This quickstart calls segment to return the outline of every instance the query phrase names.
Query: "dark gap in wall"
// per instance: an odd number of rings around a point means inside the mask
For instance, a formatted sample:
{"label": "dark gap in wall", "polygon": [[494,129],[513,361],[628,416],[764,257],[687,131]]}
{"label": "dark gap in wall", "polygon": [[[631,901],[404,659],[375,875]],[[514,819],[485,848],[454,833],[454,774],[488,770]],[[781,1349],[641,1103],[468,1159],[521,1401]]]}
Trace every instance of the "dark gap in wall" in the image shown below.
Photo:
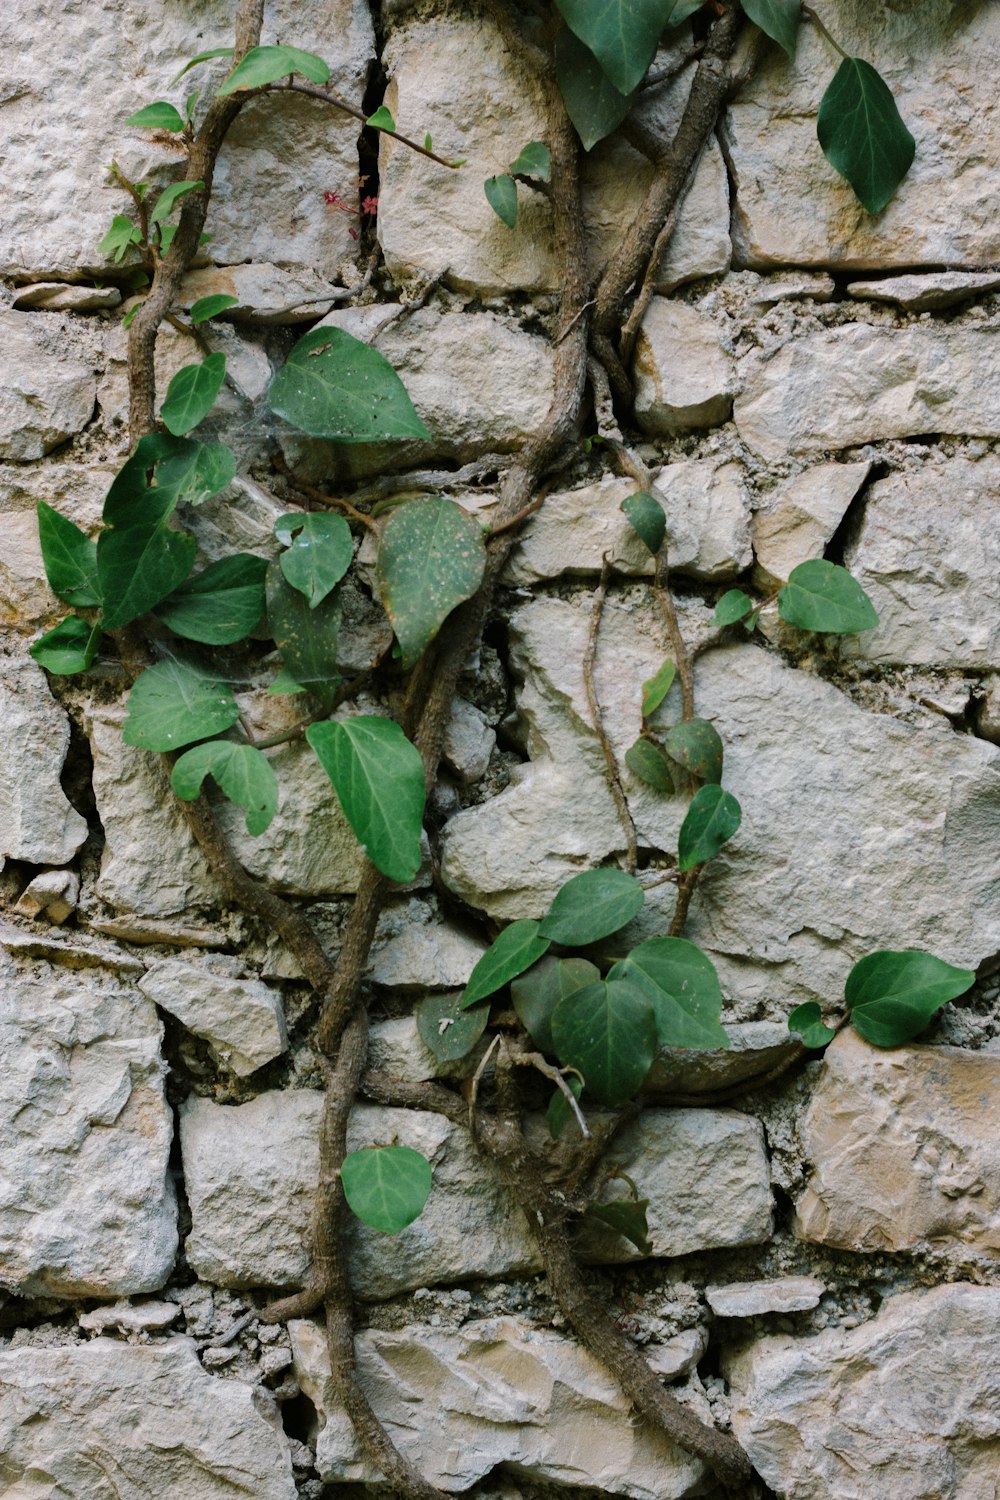
{"label": "dark gap in wall", "polygon": [[875,482],[888,476],[893,471],[889,464],[883,462],[874,464],[868,476],[849,504],[840,522],[827,545],[823,555],[825,559],[843,567],[845,554],[856,538],[862,522],[871,487]]}
{"label": "dark gap in wall", "polygon": [[[381,0],[369,0],[369,8],[374,28],[376,56],[369,68],[368,78],[362,100],[362,109],[369,118],[383,102],[388,79],[382,60],[384,41],[384,29]],[[377,199],[379,191],[379,133],[373,129],[362,128],[358,141],[359,173],[358,209],[367,198]],[[358,221],[362,249],[366,255],[372,252],[377,243],[375,215],[364,214]]]}
{"label": "dark gap in wall", "polygon": [[314,1404],[306,1394],[300,1391],[295,1397],[280,1403],[281,1420],[286,1437],[310,1447],[320,1428],[318,1412]]}
{"label": "dark gap in wall", "polygon": [[63,791],[77,812],[86,819],[92,833],[98,829],[103,836],[103,830],[97,810],[93,787],[93,757],[90,742],[76,716],[69,713],[70,741],[60,780]]}

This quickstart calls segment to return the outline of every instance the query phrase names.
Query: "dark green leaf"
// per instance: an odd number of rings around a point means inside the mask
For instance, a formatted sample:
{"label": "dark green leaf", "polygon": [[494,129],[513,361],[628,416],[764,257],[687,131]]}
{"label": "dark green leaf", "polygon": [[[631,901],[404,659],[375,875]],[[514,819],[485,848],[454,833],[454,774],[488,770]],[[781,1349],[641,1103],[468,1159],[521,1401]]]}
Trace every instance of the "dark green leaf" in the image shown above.
{"label": "dark green leaf", "polygon": [[272,410],[305,433],[343,442],[368,442],[400,438],[428,439],[431,435],[413,408],[402,381],[382,354],[337,327],[317,326],[298,341],[270,386],[268,400]]}
{"label": "dark green leaf", "polygon": [[206,61],[223,56],[232,56],[234,50],[231,46],[203,51],[188,61],[170,81],[171,87],[179,81],[188,71]]}
{"label": "dark green leaf", "polygon": [[847,570],[823,559],[813,559],[800,564],[791,571],[788,582],[778,595],[778,608],[781,619],[804,630],[829,633],[855,633],[873,628],[878,624],[878,616],[867,594]]}
{"label": "dark green leaf", "polygon": [[284,516],[275,523],[275,534],[288,546],[279,559],[283,575],[292,586],[305,596],[311,609],[315,609],[345,575],[353,558],[353,541],[348,524],[342,516],[320,512]]}
{"label": "dark green leaf", "polygon": [[204,419],[213,405],[224,382],[226,370],[226,356],[218,351],[206,357],[201,363],[187,366],[178,371],[170,381],[160,415],[166,428],[176,436],[182,436]]}
{"label": "dark green leaf", "polygon": [[721,782],[723,759],[723,743],[717,731],[709,721],[697,718],[678,724],[664,734],[664,748],[669,756],[695,776],[707,782]]}
{"label": "dark green leaf", "polygon": [[296,72],[319,86],[330,79],[330,68],[316,55],[292,46],[279,45],[253,47],[216,90],[220,97],[237,91],[261,87]]}
{"label": "dark green leaf", "polygon": [[794,1008],[788,1016],[788,1028],[790,1032],[800,1035],[804,1046],[811,1049],[821,1049],[830,1043],[836,1034],[836,1030],[823,1024],[820,1006],[814,1001],[808,1001]]}
{"label": "dark green leaf", "polygon": [[268,694],[277,696],[298,694],[305,691],[286,668],[282,667],[273,680],[268,689]]}
{"label": "dark green leaf", "polygon": [[523,973],[545,954],[551,941],[539,935],[539,923],[531,919],[522,919],[512,923],[503,930],[477,962],[460,998],[461,1007],[465,1009],[486,998]]}
{"label": "dark green leaf", "polygon": [[621,508],[633,528],[650,552],[655,556],[663,545],[666,528],[666,517],[662,506],[650,493],[639,491],[622,502]]}
{"label": "dark green leaf", "polygon": [[175,490],[178,504],[199,505],[230,483],[236,472],[236,457],[230,448],[220,443],[204,443],[191,440],[185,453],[163,460],[157,467],[157,485],[170,485]]}
{"label": "dark green leaf", "polygon": [[875,1046],[886,1048],[902,1045],[923,1030],[940,1007],[966,992],[975,981],[975,972],[952,966],[920,950],[886,951],[869,954],[854,966],[847,980],[845,998],[851,1010],[851,1022],[862,1037]]}
{"label": "dark green leaf", "polygon": [[278,784],[273,768],[262,752],[253,746],[221,740],[211,740],[184,752],[175,763],[171,775],[171,785],[176,795],[184,800],[194,800],[199,796],[205,776],[211,776],[226,797],[245,810],[247,832],[255,836],[263,833],[272,821],[278,805]]}
{"label": "dark green leaf", "polygon": [[195,90],[188,95],[185,102],[184,118],[187,125],[192,126],[193,124],[195,108],[200,96],[200,90]]}
{"label": "dark green leaf", "polygon": [[744,13],[769,37],[780,45],[793,62],[795,57],[798,30],[801,14],[801,0],[743,0]]}
{"label": "dark green leaf", "polygon": [[600,1203],[590,1203],[585,1210],[586,1216],[596,1219],[633,1243],[643,1255],[652,1255],[653,1247],[649,1239],[647,1214],[649,1199],[626,1199]]}
{"label": "dark green leaf", "polygon": [[581,946],[594,942],[619,930],[636,915],[643,905],[644,892],[635,877],[620,869],[606,868],[587,871],[570,878],[558,892],[540,926],[541,936],[567,946]]}
{"label": "dark green leaf", "polygon": [[491,207],[496,214],[508,227],[512,228],[516,226],[518,208],[517,185],[508,173],[487,178],[484,182],[484,192]]}
{"label": "dark green leaf", "polygon": [[153,751],[166,752],[224,732],[237,721],[239,710],[229,688],[189,664],[169,658],[145,670],[137,679],[127,699],[128,715],[123,728],[123,738],[127,744]]}
{"label": "dark green leaf", "polygon": [[81,529],[43,501],[37,505],[39,536],[46,576],[53,591],[62,599],[75,606],[84,608],[100,606],[101,600],[97,574],[97,555],[96,542],[87,537]]}
{"label": "dark green leaf", "polygon": [[208,320],[231,307],[238,305],[239,299],[229,294],[220,294],[211,295],[198,299],[192,306],[189,314],[192,324],[196,325]]}
{"label": "dark green leaf", "polygon": [[366,121],[366,125],[391,133],[395,133],[396,127],[394,119],[390,111],[385,105],[380,105]]}
{"label": "dark green leaf", "polygon": [[642,716],[644,720],[650,718],[666,697],[676,675],[676,667],[670,659],[664,661],[653,678],[642,682]]}
{"label": "dark green leaf", "polygon": [[130,245],[141,243],[142,236],[140,230],[126,215],[115,215],[109,229],[98,245],[99,254],[112,255],[115,264],[120,263]]}
{"label": "dark green leaf", "polygon": [[538,1048],[545,1053],[555,1052],[550,1021],[558,1003],[579,989],[599,981],[600,972],[595,965],[581,958],[558,959],[548,956],[511,984],[511,997],[516,1014]]}
{"label": "dark green leaf", "polygon": [[191,192],[203,189],[205,185],[202,180],[195,181],[182,181],[171,184],[161,192],[149,216],[151,224],[160,224],[169,216],[178,201]]}
{"label": "dark green leaf", "polygon": [[735,834],[741,824],[741,809],[736,799],[717,785],[709,784],[699,789],[690,805],[679,834],[679,870],[684,872],[714,857],[722,846]]}
{"label": "dark green leaf", "polygon": [[719,1020],[723,999],[716,971],[710,959],[695,945],[682,938],[652,938],[638,945],[612,972],[612,977],[628,979],[646,992],[654,1008],[658,1041],[661,1046],[716,1049],[729,1047],[729,1039]]}
{"label": "dark green leaf", "polygon": [[639,737],[625,753],[625,764],[640,781],[663,793],[670,794],[675,790],[673,779],[668,762],[660,749],[648,739]]}
{"label": "dark green leaf", "polygon": [[513,177],[519,175],[547,182],[551,177],[551,154],[548,146],[541,142],[534,141],[527,144],[508,169]]}
{"label": "dark green leaf", "polygon": [[310,692],[325,705],[330,705],[340,683],[336,660],[341,614],[339,595],[331,594],[314,611],[302,594],[287,583],[277,562],[271,562],[266,572],[266,598],[269,626],[285,667],[299,689]]}
{"label": "dark green leaf", "polygon": [[258,624],[264,612],[264,582],[268,560],[249,554],[237,553],[219,560],[188,580],[155,609],[156,616],[179,636],[208,645],[229,645],[244,639]]}
{"label": "dark green leaf", "polygon": [[96,654],[102,630],[101,623],[92,626],[80,616],[68,616],[29,647],[29,653],[36,662],[53,675],[70,675],[85,671],[89,668]]}
{"label": "dark green leaf", "polygon": [[416,1008],[417,1030],[424,1044],[440,1062],[455,1062],[466,1056],[478,1042],[484,1031],[489,1017],[489,1006],[483,1005],[464,1011],[460,1007],[460,996],[428,995]]}
{"label": "dark green leaf", "polygon": [[[562,1091],[557,1089],[553,1094],[548,1107],[546,1118],[552,1139],[558,1139],[573,1117],[569,1104]],[[583,1083],[579,1078],[569,1075],[565,1080],[570,1091],[578,1101],[583,1091]]]}
{"label": "dark green leaf", "polygon": [[568,28],[563,28],[557,38],[555,49],[557,81],[569,116],[586,151],[613,132],[625,117],[634,101],[634,94],[624,95],[614,87],[594,55]]}
{"label": "dark green leaf", "polygon": [[346,817],[371,862],[387,877],[400,883],[413,880],[421,864],[421,834],[425,795],[424,770],[420,754],[393,720],[373,716],[356,716],[341,722],[324,722],[310,726],[305,734],[334,787]]}
{"label": "dark green leaf", "polygon": [[381,598],[400,645],[404,670],[412,666],[454,608],[476,592],[482,579],[486,553],[481,525],[458,505],[441,496],[412,500],[392,513],[383,529],[377,560],[377,578]]}
{"label": "dark green leaf", "polygon": [[135,112],[125,120],[124,125],[148,128],[158,128],[176,132],[184,129],[185,120],[175,106],[165,101],[157,101]]}
{"label": "dark green leaf", "polygon": [[676,25],[701,5],[700,0],[619,0],[556,0],[557,6],[569,28],[591,50],[615,87],[625,95],[637,87],[654,56],[660,35],[667,25]]}
{"label": "dark green leaf", "polygon": [[575,992],[558,1004],[552,1018],[552,1030],[557,1055],[563,1064],[577,1069],[584,1077],[586,1090],[599,1102],[614,1107],[632,1098],[642,1084],[656,1053],[656,1027],[653,1007],[644,990],[626,980],[600,981]]}
{"label": "dark green leaf", "polygon": [[753,602],[741,589],[733,589],[726,592],[718,601],[712,621],[716,626],[724,627],[744,619],[754,608]]}
{"label": "dark green leaf", "polygon": [[368,1148],[348,1153],[342,1163],[341,1178],[345,1196],[353,1213],[369,1227],[388,1233],[398,1233],[419,1216],[428,1198],[433,1181],[430,1162],[418,1152],[408,1147],[387,1146],[379,1148]]}
{"label": "dark green leaf", "polygon": [[[195,540],[190,534],[171,530],[168,523],[179,496],[176,474],[169,467],[174,461],[186,465],[197,445],[161,435],[151,435],[140,440],[135,452],[115,477],[104,503],[104,518],[111,528],[102,533],[97,542],[98,579],[104,606],[106,628],[118,629],[155,607],[185,580],[194,562]],[[160,482],[164,468],[168,471],[166,482]]]}
{"label": "dark green leaf", "polygon": [[866,60],[845,57],[822,98],[817,118],[817,134],[821,148],[833,167],[846,178],[866,210],[875,216],[885,208],[908,171],[916,151],[915,141],[900,116],[892,93],[878,72]]}

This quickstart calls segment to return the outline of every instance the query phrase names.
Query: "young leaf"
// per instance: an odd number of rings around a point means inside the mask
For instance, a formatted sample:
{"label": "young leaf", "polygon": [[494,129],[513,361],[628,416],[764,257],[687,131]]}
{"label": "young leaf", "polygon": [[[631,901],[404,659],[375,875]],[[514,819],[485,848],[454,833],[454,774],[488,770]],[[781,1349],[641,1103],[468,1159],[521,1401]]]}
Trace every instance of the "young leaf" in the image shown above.
{"label": "young leaf", "polygon": [[642,720],[649,719],[666,697],[677,673],[673,662],[667,659],[651,679],[644,681],[642,685]]}
{"label": "young leaf", "polygon": [[430,994],[416,1008],[417,1031],[424,1044],[441,1063],[458,1061],[469,1053],[480,1039],[489,1019],[489,1007],[484,1005],[464,1011],[460,1007],[460,997],[453,995],[445,996]]}
{"label": "young leaf", "polygon": [[[546,1114],[547,1122],[552,1139],[558,1139],[573,1117],[570,1107],[562,1091],[558,1089],[553,1093]],[[575,1099],[579,1100],[583,1091],[583,1082],[575,1076],[569,1075],[565,1080]]]}
{"label": "young leaf", "polygon": [[769,37],[780,45],[793,62],[795,57],[798,30],[801,14],[801,0],[743,0],[743,8],[747,16]]}
{"label": "young leaf", "polygon": [[453,609],[476,592],[482,579],[486,553],[481,525],[457,504],[440,495],[408,502],[393,512],[383,528],[376,566],[378,588],[401,649],[403,670],[413,665]]}
{"label": "young leaf", "polygon": [[649,1204],[649,1199],[623,1199],[600,1204],[591,1202],[585,1210],[585,1215],[598,1220],[611,1228],[617,1233],[631,1241],[643,1255],[652,1255],[653,1247],[648,1235],[647,1211]]}
{"label": "young leaf", "polygon": [[268,401],[272,410],[306,434],[346,442],[369,442],[400,438],[429,439],[430,433],[415,412],[401,380],[384,356],[339,328],[316,326],[298,341],[270,386]]}
{"label": "young leaf", "polygon": [[511,997],[516,1014],[538,1048],[545,1053],[555,1052],[550,1020],[556,1006],[575,991],[600,980],[600,972],[595,965],[581,958],[558,959],[548,956],[511,984]]}
{"label": "young leaf", "polygon": [[229,294],[220,294],[211,295],[198,299],[192,306],[189,314],[192,325],[196,325],[214,317],[231,307],[238,305],[239,299]]}
{"label": "young leaf", "polygon": [[85,671],[89,668],[96,654],[102,630],[100,622],[92,626],[80,616],[68,616],[29,647],[29,653],[38,664],[53,675],[70,675]]}
{"label": "young leaf", "polygon": [[177,83],[188,71],[206,61],[223,56],[232,56],[234,50],[231,46],[203,51],[188,61],[170,81],[170,87]]}
{"label": "young leaf", "polygon": [[332,593],[313,611],[303,595],[287,583],[277,562],[270,562],[266,575],[266,598],[269,627],[290,678],[297,685],[291,690],[311,692],[325,707],[331,704],[340,682],[336,659],[341,616],[339,596]]}
{"label": "young leaf", "polygon": [[916,143],[900,116],[893,95],[879,73],[864,59],[848,57],[841,63],[821,101],[817,119],[817,134],[820,146],[831,165],[847,179],[864,208],[874,216],[886,207],[914,161]]}
{"label": "young leaf", "polygon": [[656,790],[671,795],[675,788],[669,765],[662,751],[648,739],[639,737],[625,753],[625,764],[639,780]]}
{"label": "young leaf", "polygon": [[281,541],[287,541],[287,550],[280,555],[279,564],[286,580],[306,598],[311,609],[315,609],[345,575],[353,558],[353,541],[347,521],[340,515],[324,513],[308,513],[282,517],[275,525],[275,531]]}
{"label": "young leaf", "polygon": [[789,1032],[798,1034],[806,1048],[821,1049],[830,1043],[836,1034],[836,1030],[823,1024],[820,1007],[816,1001],[807,1001],[792,1009],[788,1017],[788,1026]]}
{"label": "young leaf", "polygon": [[624,95],[615,88],[590,50],[566,27],[558,35],[555,46],[556,75],[559,88],[570,119],[578,133],[585,151],[590,151],[594,145],[613,132],[625,117],[634,101],[634,94]]}
{"label": "young leaf", "polygon": [[637,87],[654,56],[660,35],[667,25],[675,25],[700,6],[701,0],[620,0],[556,0],[557,6],[567,25],[594,55],[612,83],[621,93],[627,94]]}
{"label": "young leaf", "polygon": [[155,225],[163,222],[169,215],[178,201],[191,192],[203,189],[205,185],[202,180],[196,181],[182,181],[171,184],[161,192],[150,214],[150,223]]}
{"label": "young leaf", "polygon": [[556,1052],[562,1064],[576,1069],[583,1075],[587,1090],[599,1102],[613,1107],[624,1103],[636,1093],[650,1067],[656,1052],[656,1027],[652,1004],[643,990],[626,980],[596,982],[575,992],[559,1003],[552,1016],[552,1029]]}
{"label": "young leaf", "polygon": [[175,763],[171,775],[171,785],[176,795],[184,800],[194,800],[199,796],[205,776],[211,776],[225,796],[245,810],[247,832],[254,836],[262,834],[273,819],[278,803],[278,784],[273,768],[261,751],[253,746],[222,740],[211,740],[184,752]]}
{"label": "young leaf", "polygon": [[477,962],[460,998],[460,1005],[463,1010],[486,998],[523,973],[545,954],[550,945],[550,939],[539,936],[539,923],[531,919],[522,919],[513,922],[503,930]]}
{"label": "young leaf", "polygon": [[547,182],[551,179],[551,153],[547,145],[541,142],[534,141],[528,143],[521,151],[509,168],[510,174],[515,177],[519,175]]}
{"label": "young leaf", "polygon": [[737,832],[741,822],[741,809],[736,799],[715,783],[700,788],[692,800],[679,833],[679,871],[684,872],[714,857],[722,846]]}
{"label": "young leaf", "polygon": [[343,721],[312,724],[306,731],[306,737],[331,781],[347,819],[372,863],[391,880],[405,883],[413,879],[421,865],[421,834],[425,795],[424,771],[420,754],[393,720],[372,716],[356,716]]}
{"label": "young leaf", "polygon": [[793,569],[785,586],[778,595],[778,611],[784,621],[805,630],[828,633],[856,633],[870,629],[878,624],[878,616],[867,594],[847,570],[823,559],[813,559],[800,564]]}
{"label": "young leaf", "polygon": [[650,493],[640,491],[625,499],[620,507],[633,528],[650,552],[655,556],[663,545],[666,528],[666,516],[662,506]]}
{"label": "young leaf", "polygon": [[207,645],[229,645],[244,639],[258,624],[264,612],[264,580],[268,565],[267,560],[251,554],[238,553],[223,558],[188,580],[156,608],[155,615],[177,635]]}
{"label": "young leaf", "polygon": [[261,87],[293,73],[299,73],[315,84],[322,85],[330,79],[330,68],[316,55],[291,46],[281,45],[253,47],[225,79],[217,90],[217,95],[225,96],[237,91]]}
{"label": "young leaf", "polygon": [[199,364],[187,366],[178,371],[170,381],[160,414],[161,419],[168,430],[176,436],[182,436],[205,418],[213,405],[225,379],[227,357],[222,353],[212,353]]}
{"label": "young leaf", "polygon": [[184,130],[185,120],[175,106],[165,101],[157,101],[135,112],[126,119],[124,125],[130,126],[165,129],[173,132]]}
{"label": "young leaf", "polygon": [[396,125],[390,110],[384,104],[377,108],[373,114],[366,119],[366,125],[393,134],[396,130]]}
{"label": "young leaf", "polygon": [[491,207],[504,224],[511,228],[516,227],[518,207],[517,186],[512,176],[505,174],[487,178],[484,182],[484,192]]}
{"label": "young leaf", "polygon": [[408,1147],[388,1146],[379,1148],[369,1148],[347,1153],[341,1167],[341,1179],[346,1200],[353,1213],[369,1227],[388,1233],[398,1233],[419,1216],[428,1198],[432,1183],[431,1163],[420,1153]]}
{"label": "young leaf", "polygon": [[[110,629],[120,628],[153,608],[176,589],[189,574],[196,553],[194,536],[170,529],[168,522],[178,500],[178,489],[172,475],[160,484],[162,470],[175,458],[186,464],[194,444],[156,434],[140,439],[135,452],[114,479],[104,503],[104,518],[111,528],[103,532],[97,542],[98,582],[104,605],[104,625]],[[153,469],[153,485],[148,480],[149,469]]]}
{"label": "young leaf", "polygon": [[851,1012],[851,1023],[862,1037],[875,1046],[889,1048],[901,1045],[923,1030],[940,1007],[966,992],[975,981],[975,972],[952,966],[934,956],[918,950],[890,951],[885,949],[866,956],[853,967],[846,983],[845,997]]}
{"label": "young leaf", "polygon": [[100,606],[101,598],[97,575],[97,544],[73,523],[42,501],[37,506],[39,536],[46,575],[52,591],[69,604],[83,608]]}
{"label": "young leaf", "polygon": [[112,220],[111,226],[98,245],[99,254],[112,255],[115,264],[120,263],[130,245],[140,243],[142,238],[140,230],[126,215],[115,215]]}
{"label": "young leaf", "polygon": [[619,930],[637,914],[644,902],[644,892],[635,877],[616,867],[586,871],[569,879],[558,892],[539,928],[540,936],[567,946],[581,946],[594,942]]}
{"label": "young leaf", "polygon": [[644,991],[652,1003],[656,1020],[657,1039],[660,1046],[715,1049],[728,1047],[729,1039],[719,1020],[723,999],[716,971],[710,959],[695,945],[682,938],[651,938],[634,948],[624,961],[615,966],[608,977],[628,979]]}
{"label": "young leaf", "polygon": [[744,619],[754,608],[753,602],[741,589],[733,589],[726,592],[718,601],[713,618],[713,623],[719,627],[724,627]]}
{"label": "young leaf", "polygon": [[[177,231],[177,226],[167,224],[159,225],[158,234],[158,247],[162,257],[166,257],[169,252],[174,237]],[[156,243],[156,236],[157,232],[154,228],[154,243]]]}
{"label": "young leaf", "polygon": [[184,116],[185,122],[188,126],[193,126],[194,116],[195,109],[200,96],[200,90],[195,90],[188,95],[185,102]]}
{"label": "young leaf", "polygon": [[123,728],[123,738],[127,744],[154,751],[168,751],[222,733],[236,722],[240,712],[228,688],[189,664],[169,658],[145,670],[137,679],[127,699],[128,715]]}
{"label": "young leaf", "polygon": [[707,782],[716,783],[721,781],[723,761],[723,743],[712,723],[698,718],[678,724],[664,734],[664,748],[669,756],[695,776]]}

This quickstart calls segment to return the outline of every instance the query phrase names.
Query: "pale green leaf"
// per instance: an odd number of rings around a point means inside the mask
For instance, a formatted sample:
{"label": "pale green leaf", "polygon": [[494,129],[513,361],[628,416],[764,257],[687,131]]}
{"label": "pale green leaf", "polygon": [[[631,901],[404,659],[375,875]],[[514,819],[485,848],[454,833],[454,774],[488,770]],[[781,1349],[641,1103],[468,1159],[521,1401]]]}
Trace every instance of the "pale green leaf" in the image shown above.
{"label": "pale green leaf", "polygon": [[157,128],[175,132],[183,130],[185,125],[184,118],[173,104],[166,101],[156,101],[135,112],[125,120],[124,125],[146,128]]}
{"label": "pale green leaf", "polygon": [[233,295],[220,293],[210,295],[196,300],[190,310],[189,316],[193,325],[197,325],[214,317],[239,303],[239,299]]}
{"label": "pale green leaf", "polygon": [[665,699],[676,675],[676,667],[670,659],[664,661],[654,677],[642,683],[642,718],[645,720],[650,718]]}
{"label": "pale green leaf", "polygon": [[396,122],[387,106],[381,105],[366,120],[366,125],[393,134],[396,130]]}
{"label": "pale green leaf", "polygon": [[266,45],[252,48],[225,79],[216,91],[219,96],[225,96],[237,91],[261,87],[296,72],[319,86],[330,79],[330,70],[326,63],[316,55],[292,46],[282,45]]}
{"label": "pale green leaf", "polygon": [[188,71],[206,61],[219,57],[231,57],[234,51],[233,47],[222,47],[201,52],[187,62],[170,81],[170,87],[177,83]]}
{"label": "pale green leaf", "polygon": [[341,722],[325,722],[309,726],[305,735],[330,779],[350,825],[372,863],[389,879],[405,883],[415,878],[421,863],[421,834],[425,795],[424,769],[420,754],[393,720],[373,716],[356,716]]}
{"label": "pale green leaf", "polygon": [[121,262],[129,246],[141,243],[142,236],[140,230],[126,215],[115,215],[109,229],[98,245],[99,253],[112,256],[115,265]]}
{"label": "pale green leaf", "polygon": [[226,798],[245,809],[247,832],[255,836],[263,833],[272,821],[278,805],[278,784],[273,768],[262,752],[253,746],[222,740],[211,740],[184,752],[175,763],[171,773],[171,785],[176,795],[184,800],[194,800],[200,795],[205,776],[211,776]]}
{"label": "pale green leaf", "polygon": [[161,192],[149,216],[151,224],[160,224],[169,216],[178,201],[192,192],[204,189],[205,185],[202,180],[182,181],[171,184]]}
{"label": "pale green leaf", "polygon": [[167,659],[145,670],[137,679],[127,699],[128,715],[123,728],[123,737],[126,743],[148,750],[164,752],[222,733],[236,722],[240,713],[229,689],[197,668],[177,659]]}
{"label": "pale green leaf", "polygon": [[740,589],[733,589],[726,592],[717,603],[712,623],[720,627],[725,627],[744,619],[750,614],[754,607],[752,599]]}
{"label": "pale green leaf", "polygon": [[102,631],[101,623],[92,626],[80,616],[68,616],[29,647],[29,653],[38,664],[53,675],[70,675],[86,671],[92,663],[97,651]]}
{"label": "pale green leaf", "polygon": [[409,1147],[387,1146],[378,1148],[368,1148],[348,1153],[342,1162],[341,1179],[346,1200],[353,1213],[369,1227],[388,1233],[398,1233],[419,1216],[428,1198],[432,1183],[432,1170],[429,1160]]}
{"label": "pale green leaf", "polygon": [[870,629],[878,624],[878,616],[870,599],[861,586],[843,567],[822,559],[813,559],[800,564],[793,569],[786,584],[778,594],[778,611],[784,621],[805,630],[828,633],[856,633]]}

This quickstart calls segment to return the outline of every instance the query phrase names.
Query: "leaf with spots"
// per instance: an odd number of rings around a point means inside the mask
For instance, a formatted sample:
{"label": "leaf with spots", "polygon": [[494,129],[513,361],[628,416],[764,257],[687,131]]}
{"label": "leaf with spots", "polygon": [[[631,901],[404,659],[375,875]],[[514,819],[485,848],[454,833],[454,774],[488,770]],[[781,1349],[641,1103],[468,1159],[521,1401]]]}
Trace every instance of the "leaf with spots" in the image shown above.
{"label": "leaf with spots", "polygon": [[695,776],[706,782],[717,783],[721,781],[723,762],[723,743],[715,727],[707,720],[696,718],[681,723],[668,730],[664,737],[664,748],[671,758]]}
{"label": "leaf with spots", "polygon": [[469,1053],[482,1036],[489,1018],[490,1006],[481,1005],[465,1011],[460,1010],[460,995],[432,995],[425,996],[416,1009],[417,1031],[423,1043],[439,1062],[457,1062]]}
{"label": "leaf with spots", "polygon": [[311,435],[347,443],[372,442],[390,439],[428,439],[431,435],[415,411],[401,379],[383,355],[338,327],[319,325],[300,338],[270,385],[268,400],[272,410],[301,431]]}
{"label": "leaf with spots", "polygon": [[311,692],[326,708],[331,706],[341,680],[336,661],[341,615],[339,591],[329,594],[313,609],[305,595],[288,583],[277,560],[267,566],[265,593],[269,627],[290,681],[296,685],[296,689]]}
{"label": "leaf with spots", "polygon": [[438,496],[409,502],[391,515],[383,530],[377,561],[377,577],[381,597],[399,643],[404,671],[413,665],[453,609],[476,592],[482,579],[486,555],[482,527],[473,517],[449,499]]}

